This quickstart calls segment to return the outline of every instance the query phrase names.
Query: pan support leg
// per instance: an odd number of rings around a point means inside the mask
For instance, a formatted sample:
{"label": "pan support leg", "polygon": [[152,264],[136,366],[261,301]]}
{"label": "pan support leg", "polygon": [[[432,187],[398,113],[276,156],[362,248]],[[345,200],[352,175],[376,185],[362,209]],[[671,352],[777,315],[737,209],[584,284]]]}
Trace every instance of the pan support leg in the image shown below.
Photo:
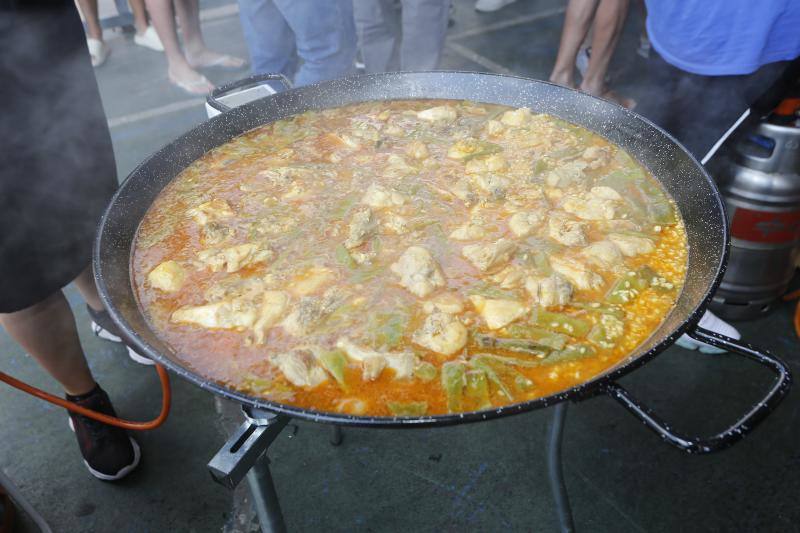
{"label": "pan support leg", "polygon": [[563,475],[563,465],[561,451],[563,432],[567,409],[567,402],[561,402],[554,407],[553,414],[548,430],[547,441],[547,458],[548,476],[557,514],[559,525],[559,530],[563,533],[570,533],[575,531],[572,512]]}
{"label": "pan support leg", "polygon": [[269,446],[277,437],[289,421],[289,417],[255,409],[244,409],[245,420],[208,464],[209,469],[213,479],[229,489],[234,489],[246,476],[251,493],[253,506],[262,531],[270,533],[284,533],[286,529],[280,504],[271,474],[266,453]]}
{"label": "pan support leg", "polygon": [[333,425],[331,428],[330,439],[330,444],[334,446],[338,446],[341,444],[343,437],[342,430],[341,426],[337,425]]}

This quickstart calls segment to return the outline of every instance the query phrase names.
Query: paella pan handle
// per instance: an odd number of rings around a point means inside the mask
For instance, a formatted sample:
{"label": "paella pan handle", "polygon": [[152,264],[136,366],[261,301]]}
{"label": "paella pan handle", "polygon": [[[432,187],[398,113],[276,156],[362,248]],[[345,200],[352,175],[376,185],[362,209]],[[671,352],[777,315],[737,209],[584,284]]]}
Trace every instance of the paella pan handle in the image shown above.
{"label": "paella pan handle", "polygon": [[213,89],[206,99],[208,105],[221,113],[230,111],[231,107],[220,101],[219,98],[234,92],[262,85],[269,81],[278,81],[283,85],[285,89],[292,89],[292,84],[283,74],[277,73],[269,73],[267,74],[257,74],[222,85]]}
{"label": "paella pan handle", "polygon": [[789,390],[792,380],[790,371],[785,362],[763,350],[704,329],[697,327],[687,333],[694,339],[728,351],[759,363],[768,368],[775,374],[775,378],[768,392],[731,426],[718,434],[708,437],[690,436],[674,430],[665,422],[648,408],[644,406],[620,385],[613,381],[604,386],[605,392],[619,402],[636,417],[668,443],[688,453],[701,454],[722,450],[736,443],[753,430],[780,402]]}

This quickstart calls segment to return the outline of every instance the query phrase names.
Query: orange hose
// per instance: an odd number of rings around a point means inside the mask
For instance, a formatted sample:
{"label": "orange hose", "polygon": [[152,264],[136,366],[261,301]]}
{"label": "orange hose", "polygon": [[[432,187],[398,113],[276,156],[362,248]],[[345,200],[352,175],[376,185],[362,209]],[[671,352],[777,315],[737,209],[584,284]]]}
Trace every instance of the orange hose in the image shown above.
{"label": "orange hose", "polygon": [[127,430],[142,431],[154,429],[162,425],[168,417],[171,403],[171,390],[168,373],[162,365],[156,364],[155,366],[161,384],[162,400],[161,413],[154,419],[147,422],[138,422],[126,420],[106,415],[83,407],[73,402],[58,397],[20,381],[10,375],[0,372],[0,381],[31,395],[76,413],[106,424]]}
{"label": "orange hose", "polygon": [[[798,302],[795,312],[793,321],[795,330],[798,337],[800,337],[800,302]],[[800,290],[796,290],[783,296],[783,301],[789,301],[795,299],[800,298]]]}

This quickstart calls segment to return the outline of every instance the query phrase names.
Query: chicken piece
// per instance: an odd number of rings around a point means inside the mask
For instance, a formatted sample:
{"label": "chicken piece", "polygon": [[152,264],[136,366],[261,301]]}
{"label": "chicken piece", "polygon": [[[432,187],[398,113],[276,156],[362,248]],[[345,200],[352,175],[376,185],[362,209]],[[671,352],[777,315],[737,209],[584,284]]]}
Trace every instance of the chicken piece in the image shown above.
{"label": "chicken piece", "polygon": [[520,108],[512,111],[507,111],[501,116],[500,121],[503,124],[516,127],[525,125],[530,122],[532,117],[530,109],[526,108]]}
{"label": "chicken piece", "polygon": [[489,280],[497,284],[501,289],[514,289],[521,286],[527,274],[526,270],[518,265],[510,264],[497,273],[489,277]]}
{"label": "chicken piece", "polygon": [[387,361],[385,357],[380,355],[366,357],[362,362],[362,377],[364,381],[373,381],[377,379],[387,365]]}
{"label": "chicken piece", "polygon": [[434,352],[445,355],[451,355],[461,350],[467,344],[468,333],[463,324],[454,316],[448,313],[440,312],[435,312],[427,316],[422,326],[412,336],[412,341],[416,344]]}
{"label": "chicken piece", "polygon": [[334,400],[334,404],[337,412],[354,415],[362,415],[366,413],[368,407],[368,403],[362,399],[358,398],[341,398],[343,399]]}
{"label": "chicken piece", "polygon": [[612,233],[608,235],[608,239],[616,245],[623,254],[628,257],[632,257],[641,254],[654,252],[655,246],[652,240],[646,237],[617,233]]}
{"label": "chicken piece", "polygon": [[502,134],[505,129],[503,123],[497,120],[492,119],[487,121],[484,127],[484,130],[488,136],[496,137]]}
{"label": "chicken piece", "polygon": [[215,221],[211,221],[203,226],[200,235],[200,241],[202,245],[207,247],[219,245],[233,237],[234,233],[234,229]]}
{"label": "chicken piece", "polygon": [[363,252],[361,251],[354,250],[349,253],[351,257],[356,264],[360,265],[365,264],[369,264],[377,256],[377,252],[373,250]]}
{"label": "chicken piece", "polygon": [[[362,363],[362,372],[366,371],[365,362],[374,358],[379,358],[383,359],[388,367],[394,370],[396,379],[402,379],[411,377],[416,363],[416,358],[412,352],[379,352],[357,346],[348,339],[344,337],[337,339],[336,347],[344,351],[347,356],[351,359]],[[368,365],[376,365],[376,362],[369,362]],[[374,369],[374,368],[370,370],[370,376]],[[364,375],[365,380],[369,378]]]}
{"label": "chicken piece", "polygon": [[373,183],[367,189],[360,202],[374,208],[384,208],[402,205],[408,200],[405,196],[397,192]]}
{"label": "chicken piece", "polygon": [[525,237],[529,235],[543,223],[546,217],[546,213],[542,208],[528,211],[518,212],[511,216],[509,220],[509,227],[516,237]]}
{"label": "chicken piece", "polygon": [[172,313],[170,321],[177,324],[189,324],[209,328],[231,329],[242,330],[250,328],[256,321],[258,317],[258,310],[252,301],[244,299],[231,299],[198,306],[183,306]]}
{"label": "chicken piece", "polygon": [[582,154],[581,159],[588,163],[589,168],[594,169],[598,169],[607,165],[611,159],[611,153],[608,147],[589,146],[591,147],[586,148]]}
{"label": "chicken piece", "polygon": [[443,293],[432,298],[431,300],[424,302],[423,309],[425,313],[430,314],[438,310],[445,313],[454,314],[461,313],[464,309],[463,301],[461,299],[456,293]]}
{"label": "chicken piece", "polygon": [[465,164],[465,172],[468,174],[474,174],[503,171],[509,166],[506,160],[501,154],[495,154],[487,156],[487,157],[472,159]]}
{"label": "chicken piece", "polygon": [[274,252],[267,248],[260,248],[252,243],[247,243],[220,249],[210,249],[204,250],[198,253],[198,260],[206,266],[213,272],[218,272],[224,269],[228,273],[236,272],[245,267],[270,260],[275,256]]}
{"label": "chicken piece", "polygon": [[297,350],[279,354],[273,357],[272,361],[284,375],[289,382],[298,387],[309,388],[313,388],[328,380],[328,375],[321,366],[317,365],[312,355],[305,351]]}
{"label": "chicken piece", "polygon": [[206,301],[216,301],[237,298],[242,298],[254,300],[260,299],[263,292],[266,288],[266,283],[264,278],[253,276],[248,276],[243,278],[237,275],[229,275],[213,283],[204,291],[203,296]]}
{"label": "chicken piece", "polygon": [[565,211],[572,214],[584,220],[609,220],[614,218],[615,213],[614,202],[609,200],[590,195],[588,197],[581,197],[569,195],[564,197],[561,208]]}
{"label": "chicken piece", "polygon": [[581,223],[572,219],[561,213],[553,213],[548,221],[548,236],[557,242],[566,246],[582,246],[587,243],[587,239],[583,227]]}
{"label": "chicken piece", "polygon": [[462,255],[472,263],[475,267],[484,272],[507,263],[517,250],[516,244],[509,240],[503,238],[492,244],[477,244],[464,246],[462,250]]}
{"label": "chicken piece", "polygon": [[429,156],[429,152],[427,146],[423,142],[418,140],[415,140],[410,142],[406,148],[405,153],[410,157],[417,160],[421,160],[425,159]]}
{"label": "chicken piece", "polygon": [[425,297],[431,293],[437,288],[445,286],[445,279],[439,266],[428,250],[419,246],[410,246],[391,267],[391,271],[401,277],[400,284],[416,296]]}
{"label": "chicken piece", "polygon": [[527,307],[518,301],[503,299],[491,299],[478,295],[474,295],[469,297],[477,310],[485,320],[489,329],[499,329],[513,322],[524,315],[527,311]]}
{"label": "chicken piece", "polygon": [[263,294],[261,308],[257,319],[253,326],[255,344],[262,344],[265,339],[267,330],[276,325],[288,307],[289,301],[288,295],[282,291],[265,291]]}
{"label": "chicken piece", "polygon": [[292,311],[281,323],[285,331],[291,335],[297,337],[302,337],[309,333],[340,305],[341,299],[338,294],[334,289],[329,289],[323,296],[319,297],[306,296],[301,298],[296,306]]}
{"label": "chicken piece", "polygon": [[478,200],[478,196],[474,191],[469,181],[465,178],[461,178],[451,186],[450,190],[455,196],[461,200],[468,206],[475,204]]}
{"label": "chicken piece", "polygon": [[408,220],[403,216],[393,213],[388,213],[385,218],[383,225],[390,233],[401,235],[408,233],[411,228]]}
{"label": "chicken piece", "polygon": [[579,185],[584,183],[586,179],[584,171],[588,164],[583,161],[577,160],[565,163],[547,174],[545,180],[546,184],[550,187],[564,188],[573,185]]}
{"label": "chicken piece", "polygon": [[455,229],[449,236],[450,239],[461,241],[465,241],[478,240],[484,238],[487,234],[485,229],[479,224],[472,220],[470,220],[465,224]]}
{"label": "chicken piece", "polygon": [[234,213],[227,201],[223,199],[213,199],[187,211],[187,215],[194,219],[198,225],[203,226],[210,222],[224,219],[232,217]]}
{"label": "chicken piece", "polygon": [[147,279],[150,286],[165,292],[177,292],[182,286],[186,277],[186,273],[184,269],[180,264],[173,260],[169,260],[161,263],[148,274]]}
{"label": "chicken piece", "polygon": [[605,240],[592,243],[579,252],[589,263],[606,270],[615,268],[622,262],[623,258],[619,248],[611,240]]}
{"label": "chicken piece", "polygon": [[532,276],[527,278],[525,282],[525,288],[531,296],[534,302],[544,307],[557,306],[565,305],[571,300],[573,289],[571,284],[561,275],[555,273],[546,277],[538,277]]}
{"label": "chicken piece", "polygon": [[[288,186],[293,183],[296,179],[307,176],[311,173],[308,169],[291,167],[275,167],[258,172],[256,176],[268,182],[272,185],[278,187]],[[246,190],[242,188],[248,185],[244,184],[239,189]]]}
{"label": "chicken piece", "polygon": [[348,238],[344,241],[344,246],[349,249],[352,249],[362,245],[369,237],[376,227],[377,224],[372,212],[369,208],[363,208],[355,213],[352,218],[349,227]]}
{"label": "chicken piece", "polygon": [[575,259],[570,259],[556,256],[552,256],[548,259],[554,271],[568,279],[574,285],[579,289],[584,290],[594,290],[600,288],[603,283],[603,278],[591,271],[583,264]]}
{"label": "chicken piece", "polygon": [[508,188],[510,183],[508,179],[492,174],[481,174],[474,177],[474,182],[479,188],[488,193],[495,199],[499,200],[505,198]]}
{"label": "chicken piece", "polygon": [[296,279],[289,284],[288,289],[292,294],[299,296],[305,296],[316,292],[323,287],[327,285],[336,278],[334,272],[328,268],[320,267],[311,267],[304,272]]}
{"label": "chicken piece", "polygon": [[606,200],[617,201],[623,200],[621,196],[617,191],[610,187],[604,186],[596,186],[591,188],[590,193],[594,197]]}
{"label": "chicken piece", "polygon": [[447,105],[443,105],[427,109],[417,112],[417,117],[423,120],[433,122],[445,122],[447,123],[455,121],[457,117],[457,111],[451,106]]}
{"label": "chicken piece", "polygon": [[396,154],[388,155],[387,164],[383,171],[384,176],[392,178],[396,178],[406,176],[415,173],[418,169],[412,166],[410,166],[402,156]]}

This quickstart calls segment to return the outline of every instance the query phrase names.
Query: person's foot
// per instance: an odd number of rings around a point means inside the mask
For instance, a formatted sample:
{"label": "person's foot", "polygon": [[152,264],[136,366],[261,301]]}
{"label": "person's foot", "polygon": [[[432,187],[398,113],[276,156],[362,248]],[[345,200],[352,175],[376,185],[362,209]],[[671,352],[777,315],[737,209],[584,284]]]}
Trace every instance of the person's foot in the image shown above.
{"label": "person's foot", "polygon": [[631,110],[635,108],[637,104],[635,100],[618,94],[604,86],[599,90],[581,83],[579,89],[583,92],[613,102],[626,108]]}
{"label": "person's foot", "polygon": [[91,59],[91,63],[93,67],[98,67],[105,63],[110,53],[110,49],[104,41],[94,38],[87,38],[87,45]]}
{"label": "person's foot", "polygon": [[493,12],[499,10],[508,5],[516,1],[517,0],[477,0],[475,4],[475,10],[482,12]]}
{"label": "person's foot", "polygon": [[569,72],[559,72],[553,71],[549,78],[549,82],[569,88],[576,89],[575,81],[573,73]]}
{"label": "person's foot", "polygon": [[[69,412],[70,427],[75,433],[84,462],[91,474],[104,481],[113,481],[121,479],[134,470],[139,464],[141,453],[137,442],[122,429],[110,426],[77,414]],[[106,393],[97,385],[93,391],[80,396],[66,395],[66,399],[86,408],[111,416],[117,416]]]}
{"label": "person's foot", "polygon": [[134,37],[134,43],[138,45],[155,51],[161,52],[165,51],[163,45],[154,27],[152,26],[148,26],[142,33],[137,32]]}
{"label": "person's foot", "polygon": [[[91,319],[91,328],[93,333],[98,337],[102,339],[117,343],[124,343],[119,330],[112,320],[109,314],[105,310],[101,311],[96,311],[87,305],[87,311]],[[155,363],[150,359],[140,354],[125,343],[130,358],[135,362],[145,365],[154,365]]]}
{"label": "person's foot", "polygon": [[[702,328],[737,340],[741,338],[741,335],[736,328],[721,319],[709,311],[706,311],[702,318],[698,321],[698,326]],[[676,342],[677,345],[688,350],[698,350],[703,353],[710,354],[717,354],[726,353],[726,350],[712,346],[702,342],[696,341],[684,333]]]}
{"label": "person's foot", "polygon": [[248,64],[244,59],[233,56],[220,53],[204,48],[204,49],[190,52],[187,50],[185,54],[188,63],[193,69],[208,68],[214,67],[229,70],[238,70],[243,68]]}
{"label": "person's foot", "polygon": [[199,73],[187,64],[184,66],[169,67],[168,72],[168,78],[171,83],[188,94],[194,96],[207,96],[215,87],[206,77]]}

